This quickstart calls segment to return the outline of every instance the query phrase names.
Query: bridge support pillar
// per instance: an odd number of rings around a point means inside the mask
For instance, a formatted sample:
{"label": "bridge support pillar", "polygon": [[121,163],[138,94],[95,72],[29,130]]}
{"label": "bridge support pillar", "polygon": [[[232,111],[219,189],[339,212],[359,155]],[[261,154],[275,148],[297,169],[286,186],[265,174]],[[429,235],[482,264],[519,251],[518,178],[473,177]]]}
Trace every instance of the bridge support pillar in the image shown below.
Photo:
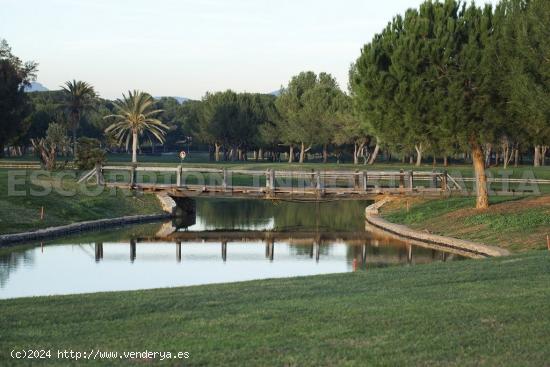
{"label": "bridge support pillar", "polygon": [[412,169],[409,173],[408,182],[409,180],[408,185],[409,191],[411,191],[411,193],[414,189],[414,173]]}
{"label": "bridge support pillar", "polygon": [[367,171],[363,171],[362,174],[362,188],[364,192],[367,192],[368,188],[368,184]]}

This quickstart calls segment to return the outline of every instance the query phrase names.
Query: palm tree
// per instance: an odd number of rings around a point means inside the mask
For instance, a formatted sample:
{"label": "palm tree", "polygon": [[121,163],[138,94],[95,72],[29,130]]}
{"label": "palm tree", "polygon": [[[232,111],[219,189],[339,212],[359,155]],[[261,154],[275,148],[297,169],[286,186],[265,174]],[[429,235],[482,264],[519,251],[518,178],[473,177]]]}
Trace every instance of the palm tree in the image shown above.
{"label": "palm tree", "polygon": [[65,105],[68,111],[70,125],[72,130],[73,140],[73,153],[76,158],[77,151],[77,132],[82,114],[84,110],[90,108],[95,100],[96,96],[93,86],[86,82],[73,80],[72,81],[68,81],[61,87],[65,95]]}
{"label": "palm tree", "polygon": [[123,94],[123,99],[118,99],[115,103],[117,114],[110,115],[103,118],[113,118],[117,120],[104,131],[107,133],[112,133],[121,145],[124,141],[127,149],[129,145],[130,139],[132,139],[132,162],[137,164],[137,150],[139,137],[145,133],[152,135],[162,144],[165,140],[165,135],[168,127],[159,120],[153,117],[163,111],[159,109],[153,109],[154,99],[148,94],[134,89],[134,92],[129,91],[127,96]]}

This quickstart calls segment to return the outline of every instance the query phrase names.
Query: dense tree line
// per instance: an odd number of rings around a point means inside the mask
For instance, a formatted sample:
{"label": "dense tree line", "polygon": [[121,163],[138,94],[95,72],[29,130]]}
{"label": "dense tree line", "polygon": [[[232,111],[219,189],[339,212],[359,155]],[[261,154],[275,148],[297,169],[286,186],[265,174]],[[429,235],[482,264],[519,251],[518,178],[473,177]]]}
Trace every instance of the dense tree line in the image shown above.
{"label": "dense tree line", "polygon": [[[535,166],[544,165],[550,142],[550,2],[546,0],[503,0],[494,8],[488,5],[482,7],[456,0],[429,1],[396,17],[364,47],[349,71],[349,90],[345,93],[330,74],[307,71],[293,77],[276,95],[228,91],[208,93],[200,100],[179,103],[173,98],[149,99],[148,106],[165,133],[133,127],[139,137],[133,145],[138,152],[156,152],[159,140],[165,150],[177,151],[191,142],[195,148],[208,150],[213,161],[254,159],[303,163],[312,157],[326,162],[331,157],[339,161],[345,158],[357,164],[373,164],[381,151],[385,159],[395,158],[419,165],[428,157],[448,163],[450,159],[472,162],[478,178],[478,208],[487,206],[485,167],[492,165],[518,165],[526,155]],[[108,127],[114,122],[104,116],[130,114],[131,100],[110,101],[98,98],[92,85],[81,81],[67,82],[60,91],[23,94],[23,89],[36,74],[36,63],[24,63],[12,54],[4,40],[0,48],[0,153],[4,152],[3,145],[11,145],[13,153],[22,154],[32,139],[44,137],[51,122],[59,123],[72,133],[73,154],[79,137],[97,138],[110,151],[128,150],[130,121],[140,120],[127,118],[125,134]]]}
{"label": "dense tree line", "polygon": [[546,0],[502,0],[495,9],[488,5],[481,8],[453,0],[441,2],[425,2],[417,9],[410,9],[402,16],[398,16],[364,48],[351,73],[351,84],[356,105],[364,119],[368,120],[373,132],[385,142],[404,152],[416,150],[419,163],[424,151],[429,151],[435,156],[446,156],[465,151],[470,155],[476,172],[478,196],[477,208],[488,207],[485,168],[491,157],[491,151],[496,152],[497,162],[502,160],[506,166],[523,149],[534,147],[534,165],[544,164],[544,155],[550,142],[550,27],[550,3]]}

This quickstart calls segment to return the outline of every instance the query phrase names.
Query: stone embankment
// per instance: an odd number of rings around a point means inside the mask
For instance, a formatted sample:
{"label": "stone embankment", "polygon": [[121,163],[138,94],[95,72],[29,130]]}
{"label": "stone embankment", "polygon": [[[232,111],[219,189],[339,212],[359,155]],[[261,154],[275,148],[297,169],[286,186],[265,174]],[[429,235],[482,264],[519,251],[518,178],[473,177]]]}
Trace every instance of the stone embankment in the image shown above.
{"label": "stone embankment", "polygon": [[418,231],[402,225],[389,222],[379,215],[379,209],[391,199],[384,199],[369,206],[365,209],[365,217],[368,227],[380,230],[401,240],[410,241],[416,245],[444,250],[448,250],[468,257],[477,258],[504,256],[511,254],[506,250],[495,246],[491,246],[479,243]]}

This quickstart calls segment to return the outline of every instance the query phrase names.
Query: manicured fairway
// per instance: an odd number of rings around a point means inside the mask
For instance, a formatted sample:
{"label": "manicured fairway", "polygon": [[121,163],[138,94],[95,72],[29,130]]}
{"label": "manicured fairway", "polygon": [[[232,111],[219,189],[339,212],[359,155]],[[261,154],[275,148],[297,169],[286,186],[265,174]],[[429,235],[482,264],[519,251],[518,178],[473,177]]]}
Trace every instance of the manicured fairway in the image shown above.
{"label": "manicured fairway", "polygon": [[[545,251],[536,251],[504,258],[385,269],[356,273],[281,280],[254,281],[245,283],[131,292],[7,300],[0,301],[0,366],[14,363],[9,354],[12,349],[71,349],[75,351],[103,350],[108,351],[188,351],[191,357],[182,365],[191,366],[217,365],[322,366],[346,365],[359,366],[387,365],[508,366],[545,366],[550,360],[550,255]],[[85,361],[84,365],[127,364],[126,360]],[[51,358],[45,364],[66,365],[68,361]],[[136,365],[148,365],[144,360],[131,360]],[[171,359],[166,365],[175,365]]]}

